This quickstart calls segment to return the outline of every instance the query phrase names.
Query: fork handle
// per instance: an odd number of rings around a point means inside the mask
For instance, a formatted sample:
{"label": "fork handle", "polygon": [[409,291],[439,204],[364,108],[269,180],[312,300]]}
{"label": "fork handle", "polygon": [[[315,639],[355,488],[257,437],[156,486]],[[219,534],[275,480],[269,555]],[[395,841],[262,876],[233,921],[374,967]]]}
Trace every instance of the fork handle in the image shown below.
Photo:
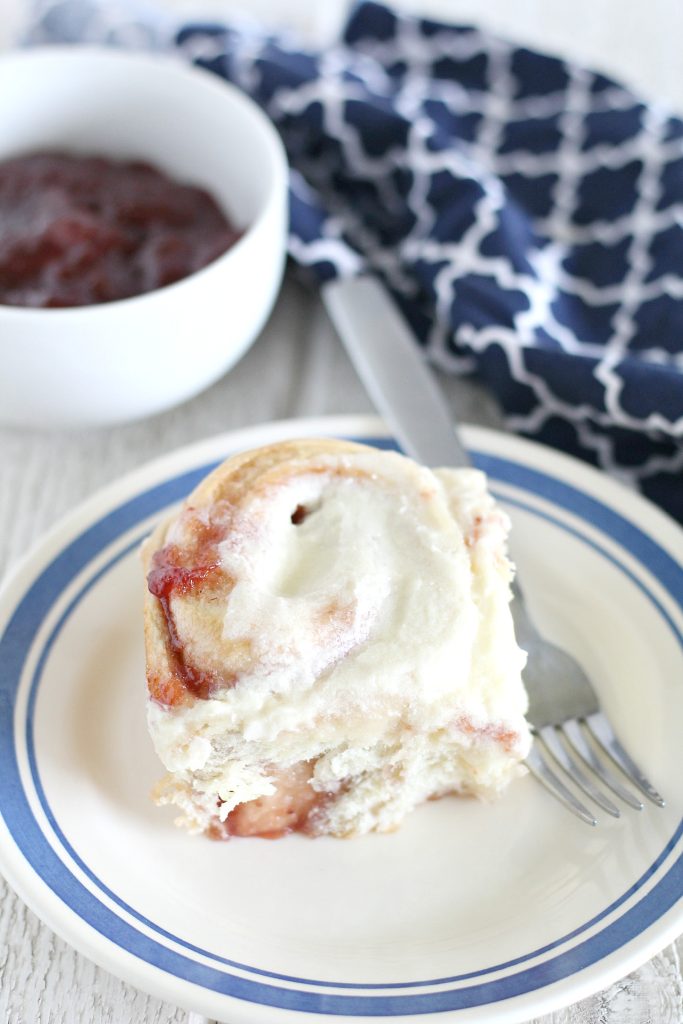
{"label": "fork handle", "polygon": [[472,464],[458,435],[454,418],[407,324],[385,288],[373,277],[361,276],[329,282],[322,289],[323,302],[354,366],[369,395],[406,453],[422,464],[432,467],[463,467]]}

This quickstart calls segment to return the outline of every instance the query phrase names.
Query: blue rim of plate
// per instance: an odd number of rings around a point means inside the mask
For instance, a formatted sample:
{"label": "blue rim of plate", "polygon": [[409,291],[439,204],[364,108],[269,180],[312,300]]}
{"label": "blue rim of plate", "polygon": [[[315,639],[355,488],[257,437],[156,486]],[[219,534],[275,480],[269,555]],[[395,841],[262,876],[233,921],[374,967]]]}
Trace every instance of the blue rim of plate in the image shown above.
{"label": "blue rim of plate", "polygon": [[[140,541],[129,543],[84,583],[43,644],[32,679],[25,725],[29,766],[36,793],[49,822],[63,848],[102,893],[149,928],[178,945],[227,967],[256,975],[255,981],[203,963],[161,944],[120,917],[75,877],[51,846],[34,817],[21,782],[14,743],[14,701],[35,634],[68,585],[103,551],[139,524],[186,496],[213,466],[214,462],[171,477],[126,501],[97,520],[72,541],[39,573],[17,606],[0,640],[0,665],[4,666],[0,687],[0,812],[21,854],[39,878],[84,922],[109,941],[133,956],[180,979],[218,993],[261,1005],[326,1015],[393,1016],[461,1010],[517,997],[574,975],[621,948],[668,912],[683,895],[683,851],[654,886],[624,913],[570,949],[534,965],[496,979],[463,986],[463,982],[517,966],[550,952],[596,925],[637,894],[677,846],[683,834],[682,821],[656,860],[622,896],[577,929],[541,948],[507,962],[459,976],[388,984],[359,984],[296,978],[241,964],[202,950],[163,930],[128,906],[101,882],[71,848],[49,806],[39,777],[32,735],[32,717],[41,676],[51,648],[66,621],[87,591]],[[608,506],[561,479],[508,458],[475,451],[474,462],[495,482],[513,485],[583,520],[627,550],[683,609],[683,568],[646,533]],[[505,500],[549,521],[588,544],[630,578],[653,603],[683,649],[683,636],[654,594],[622,562],[575,526],[507,495]],[[360,994],[337,994],[276,986],[276,980],[313,987],[352,990]],[[391,439],[366,437],[354,439],[383,448],[397,448]],[[397,991],[460,983],[460,987],[433,992],[404,993]],[[367,991],[389,991],[388,995],[368,995]]]}

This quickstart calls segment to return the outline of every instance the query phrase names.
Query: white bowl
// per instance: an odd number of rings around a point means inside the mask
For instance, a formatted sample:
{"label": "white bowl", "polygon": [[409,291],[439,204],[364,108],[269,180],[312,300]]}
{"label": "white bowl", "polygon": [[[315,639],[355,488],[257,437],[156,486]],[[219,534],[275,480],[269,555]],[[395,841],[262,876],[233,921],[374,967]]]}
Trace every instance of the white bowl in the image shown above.
{"label": "white bowl", "polygon": [[287,208],[286,156],[276,130],[252,101],[217,77],[168,57],[90,48],[53,47],[11,54],[0,59],[0,160],[26,153],[53,150],[147,160],[177,180],[207,189],[244,233],[234,246],[205,268],[176,283],[136,297],[87,307],[38,309],[0,305],[0,421],[20,426],[67,427],[113,423],[146,416],[185,400],[215,381],[242,355],[259,332],[276,298],[284,267]]}

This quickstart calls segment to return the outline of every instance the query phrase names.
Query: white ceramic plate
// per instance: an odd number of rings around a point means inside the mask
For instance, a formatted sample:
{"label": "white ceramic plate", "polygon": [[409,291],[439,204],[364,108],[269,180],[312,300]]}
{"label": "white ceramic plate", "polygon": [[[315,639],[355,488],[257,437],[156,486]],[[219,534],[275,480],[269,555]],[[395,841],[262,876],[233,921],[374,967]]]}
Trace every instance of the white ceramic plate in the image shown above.
{"label": "white ceramic plate", "polygon": [[591,469],[536,445],[475,428],[465,438],[514,521],[514,553],[535,615],[547,634],[572,650],[586,666],[620,735],[669,803],[587,827],[568,813],[528,776],[494,806],[450,798],[421,807],[396,834],[343,841],[292,836],[278,842],[239,839],[223,844],[185,835],[147,797],[160,772],[145,729],[139,542],[161,514],[183,497],[216,461],[239,449],[293,436],[327,434],[389,443],[378,420],[347,418],[273,424],[208,441],[166,457],[112,486],[80,508],[42,541],[6,585],[0,599],[0,867],[21,896],[51,927],[88,956],[142,989],[233,1024],[291,1022],[308,1013],[366,1019],[393,1015],[416,1021],[439,1012],[441,1021],[521,1021],[584,997],[632,970],[683,930],[683,534],[657,510]]}

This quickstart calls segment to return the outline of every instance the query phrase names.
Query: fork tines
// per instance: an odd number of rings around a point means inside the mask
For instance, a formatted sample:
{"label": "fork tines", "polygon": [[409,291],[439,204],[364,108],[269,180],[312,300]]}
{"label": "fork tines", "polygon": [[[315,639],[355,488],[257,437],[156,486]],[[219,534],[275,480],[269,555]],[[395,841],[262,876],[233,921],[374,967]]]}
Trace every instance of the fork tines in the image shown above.
{"label": "fork tines", "polygon": [[642,810],[644,804],[620,779],[619,774],[623,773],[630,783],[658,806],[663,807],[665,802],[617,739],[605,715],[598,711],[580,719],[569,719],[558,725],[549,725],[533,730],[534,744],[525,762],[530,770],[561,802],[586,823],[596,826],[597,818],[562,780],[566,776],[587,796],[613,817],[618,818],[621,810],[597,783],[598,779],[614,794],[634,809]]}

